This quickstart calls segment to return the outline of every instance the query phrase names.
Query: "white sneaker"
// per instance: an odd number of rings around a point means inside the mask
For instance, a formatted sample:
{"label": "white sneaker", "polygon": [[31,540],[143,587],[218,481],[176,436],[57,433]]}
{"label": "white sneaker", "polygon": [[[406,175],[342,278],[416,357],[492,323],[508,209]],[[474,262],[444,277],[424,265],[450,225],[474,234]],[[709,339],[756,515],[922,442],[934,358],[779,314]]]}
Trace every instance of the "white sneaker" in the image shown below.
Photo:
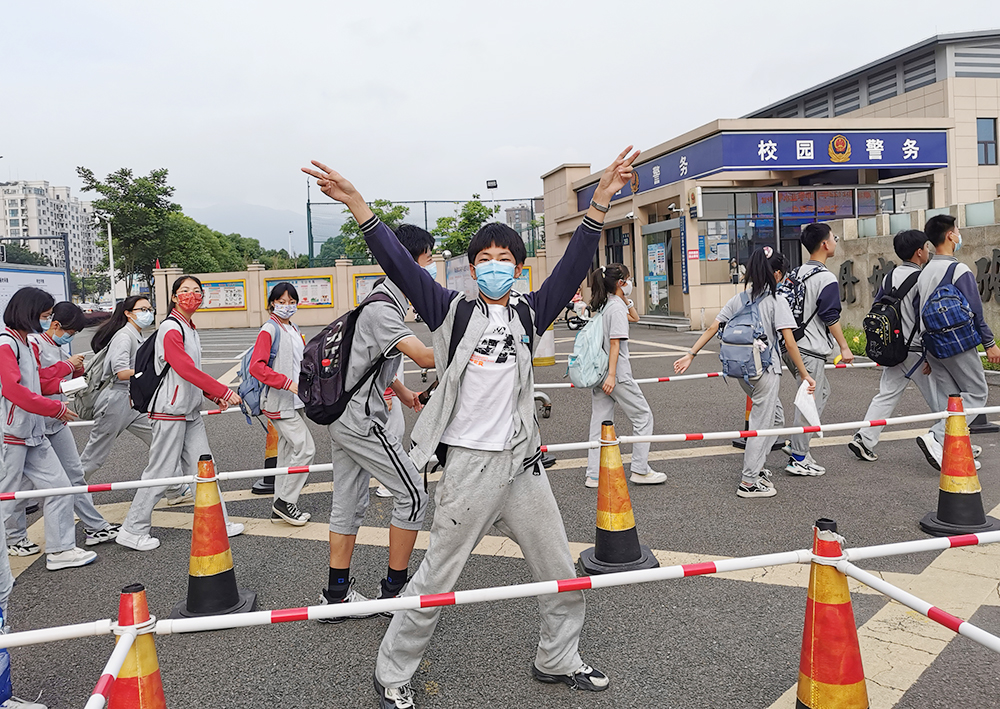
{"label": "white sneaker", "polygon": [[160,547],[160,540],[147,534],[140,535],[126,531],[124,528],[120,528],[114,542],[120,545],[139,551],[150,551]]}
{"label": "white sneaker", "polygon": [[[333,601],[332,603],[358,603],[371,600],[359,593],[354,587],[354,580],[352,577],[347,595],[341,601]],[[347,619],[364,619],[379,615],[376,613],[361,614],[335,617],[318,619],[319,623],[334,624],[340,623]],[[328,596],[328,589],[322,589],[320,605],[327,605],[331,604],[331,600]]]}
{"label": "white sneaker", "polygon": [[630,477],[630,482],[637,484],[659,484],[664,483],[667,479],[667,475],[664,473],[651,470],[644,474],[633,472]]}
{"label": "white sneaker", "polygon": [[166,497],[166,504],[169,506],[173,506],[185,504],[194,504],[194,496],[190,485],[185,485],[182,492],[178,495],[173,497]]}
{"label": "white sneaker", "polygon": [[227,530],[227,537],[234,537],[239,535],[243,533],[245,529],[245,525],[241,523],[235,522],[230,522],[226,524]]}
{"label": "white sneaker", "polygon": [[599,484],[599,478],[594,478],[589,476],[585,476],[585,487],[590,488],[598,488]]}
{"label": "white sneaker", "polygon": [[374,494],[380,498],[390,498],[394,495],[383,485],[379,485],[376,489]]}
{"label": "white sneaker", "polygon": [[820,466],[815,465],[811,463],[806,459],[798,461],[791,456],[784,470],[789,474],[803,476],[820,476],[825,474],[825,469]]}
{"label": "white sneaker", "polygon": [[974,444],[971,445],[973,456],[975,458],[979,458],[982,452],[982,447]]}
{"label": "white sneaker", "polygon": [[13,696],[6,701],[0,704],[0,709],[48,709],[47,706],[36,702],[32,702]]}
{"label": "white sneaker", "polygon": [[825,467],[818,464],[811,454],[811,451],[807,451],[806,455],[804,460],[815,469],[821,470],[823,472],[819,474],[822,474],[826,472]]}
{"label": "white sneaker", "polygon": [[96,560],[97,554],[92,551],[86,551],[78,547],[75,547],[61,552],[46,554],[46,569],[53,571],[68,568],[85,566]]}
{"label": "white sneaker", "polygon": [[930,431],[916,438],[916,442],[927,461],[934,469],[940,471],[943,454],[943,450],[942,445],[938,443]]}

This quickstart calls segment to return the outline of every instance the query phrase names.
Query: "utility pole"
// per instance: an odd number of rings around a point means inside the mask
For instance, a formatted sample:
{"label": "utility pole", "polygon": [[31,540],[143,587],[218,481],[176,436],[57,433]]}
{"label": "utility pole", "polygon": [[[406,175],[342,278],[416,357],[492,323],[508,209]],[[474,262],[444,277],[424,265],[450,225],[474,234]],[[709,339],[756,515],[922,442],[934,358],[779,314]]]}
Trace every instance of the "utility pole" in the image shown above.
{"label": "utility pole", "polygon": [[314,250],[311,214],[310,182],[308,178],[306,179],[307,189],[307,202],[306,206],[307,212],[307,230],[309,266],[314,267]]}

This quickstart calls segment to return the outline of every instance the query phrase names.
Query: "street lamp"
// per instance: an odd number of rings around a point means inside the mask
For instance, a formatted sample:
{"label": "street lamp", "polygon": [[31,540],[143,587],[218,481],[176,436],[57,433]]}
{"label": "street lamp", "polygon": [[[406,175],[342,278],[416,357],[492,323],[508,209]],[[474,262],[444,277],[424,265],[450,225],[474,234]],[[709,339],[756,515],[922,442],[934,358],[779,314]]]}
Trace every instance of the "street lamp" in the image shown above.
{"label": "street lamp", "polygon": [[290,260],[292,257],[292,236],[294,232],[293,230],[288,230],[288,253]]}
{"label": "street lamp", "polygon": [[[112,234],[111,225],[112,215],[108,214],[104,217],[107,227],[107,234],[109,261],[109,272],[111,296],[111,303],[113,308],[116,302],[116,289]],[[95,214],[95,224],[100,225],[101,221],[101,217]]]}

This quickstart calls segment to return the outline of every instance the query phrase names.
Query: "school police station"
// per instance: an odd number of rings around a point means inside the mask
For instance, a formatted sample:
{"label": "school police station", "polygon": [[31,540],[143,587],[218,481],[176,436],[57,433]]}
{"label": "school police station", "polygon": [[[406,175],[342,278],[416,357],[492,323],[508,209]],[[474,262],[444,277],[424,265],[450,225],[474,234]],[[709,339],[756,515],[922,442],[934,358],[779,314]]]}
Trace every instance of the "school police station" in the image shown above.
{"label": "school police station", "polygon": [[[631,269],[637,283],[635,301],[644,320],[684,329],[704,327],[736,291],[741,270],[753,249],[766,245],[779,249],[797,266],[803,261],[798,239],[802,225],[816,221],[834,222],[837,233],[847,239],[870,239],[872,243],[852,248],[864,252],[861,267],[893,260],[891,233],[922,225],[925,218],[937,213],[954,213],[963,229],[1000,222],[1000,168],[997,163],[997,124],[1000,95],[1000,31],[939,35],[737,119],[719,119],[641,153],[632,182],[613,198],[594,267],[621,261]],[[601,174],[586,164],[564,164],[543,175],[548,258],[558,258],[587,209]],[[996,230],[984,226],[993,236],[976,239],[1000,245]],[[866,307],[871,297],[856,298],[846,306]],[[842,270],[842,263],[830,263],[831,270]]]}

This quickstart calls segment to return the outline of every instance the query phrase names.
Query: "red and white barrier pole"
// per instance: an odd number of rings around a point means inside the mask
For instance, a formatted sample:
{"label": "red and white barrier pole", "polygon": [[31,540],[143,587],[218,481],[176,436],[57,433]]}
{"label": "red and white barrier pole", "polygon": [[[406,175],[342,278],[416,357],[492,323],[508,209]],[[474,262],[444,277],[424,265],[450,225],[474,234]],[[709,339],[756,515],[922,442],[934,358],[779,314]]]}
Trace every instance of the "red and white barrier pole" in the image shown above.
{"label": "red and white barrier pole", "polygon": [[929,603],[859,568],[844,559],[834,565],[841,572],[893,599],[935,622],[1000,654],[1000,638]]}
{"label": "red and white barrier pole", "polygon": [[109,635],[113,633],[113,620],[105,619],[85,623],[4,634],[0,634],[0,648],[18,647],[56,641],[104,635]]}
{"label": "red and white barrier pole", "polygon": [[1000,531],[994,531],[945,537],[941,537],[871,546],[844,549],[844,557],[849,561],[855,561],[931,551],[935,551],[1000,542]]}
{"label": "red and white barrier pole", "polygon": [[109,658],[95,687],[84,709],[103,709],[106,705],[115,681],[137,636],[137,632],[131,629],[120,635],[114,650]]}
{"label": "red and white barrier pole", "polygon": [[[224,410],[218,409],[200,411],[202,416],[241,412],[240,406],[232,406]],[[68,423],[68,426],[73,427],[82,427],[94,425],[95,420],[77,420]]]}

